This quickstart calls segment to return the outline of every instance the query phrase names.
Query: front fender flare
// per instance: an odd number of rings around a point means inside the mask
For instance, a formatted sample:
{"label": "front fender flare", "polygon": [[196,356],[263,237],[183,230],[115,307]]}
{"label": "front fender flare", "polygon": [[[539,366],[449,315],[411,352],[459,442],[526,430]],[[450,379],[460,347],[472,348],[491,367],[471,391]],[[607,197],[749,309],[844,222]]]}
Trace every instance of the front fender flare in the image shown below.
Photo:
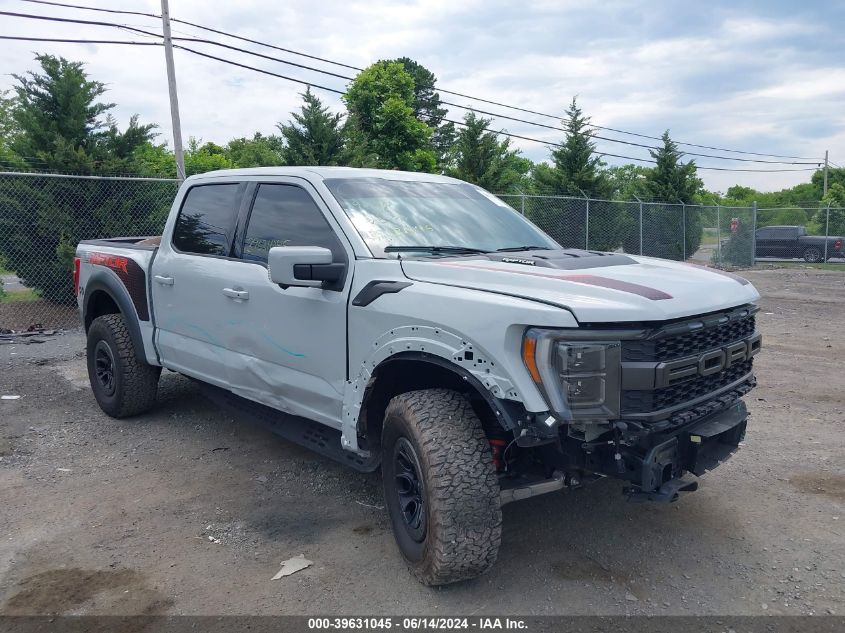
{"label": "front fender flare", "polygon": [[357,369],[350,372],[350,377],[345,386],[342,419],[342,444],[345,449],[361,453],[357,439],[359,421],[366,391],[376,369],[393,359],[409,356],[444,366],[470,381],[495,412],[505,415],[507,410],[497,401],[506,400],[521,402],[521,398],[514,385],[490,354],[468,338],[442,328],[425,325],[408,325],[394,328],[381,335],[372,345],[369,353]]}

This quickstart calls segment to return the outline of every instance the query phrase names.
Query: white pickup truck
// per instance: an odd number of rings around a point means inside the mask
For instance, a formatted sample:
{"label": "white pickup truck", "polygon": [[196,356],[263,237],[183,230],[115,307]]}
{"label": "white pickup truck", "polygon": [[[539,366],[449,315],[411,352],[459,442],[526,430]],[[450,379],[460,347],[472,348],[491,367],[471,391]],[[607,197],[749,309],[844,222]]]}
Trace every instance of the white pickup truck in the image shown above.
{"label": "white pickup truck", "polygon": [[623,254],[564,249],[502,201],[472,184],[428,174],[342,168],[283,167],[212,172],[186,179],[179,191],[161,237],[90,240],[79,244],[73,275],[85,329],[90,382],[99,407],[114,418],[140,414],[153,406],[162,367],[200,381],[215,400],[263,422],[282,435],[365,472],[381,467],[386,505],[399,548],[416,578],[429,585],[472,578],[490,568],[498,554],[504,503],[609,477],[620,479],[631,500],[673,501],[698,485],[694,479],[732,453],[745,435],[747,412],[741,397],[756,385],[751,363],[762,342],[755,326],[757,291],[739,276],[697,266]]}

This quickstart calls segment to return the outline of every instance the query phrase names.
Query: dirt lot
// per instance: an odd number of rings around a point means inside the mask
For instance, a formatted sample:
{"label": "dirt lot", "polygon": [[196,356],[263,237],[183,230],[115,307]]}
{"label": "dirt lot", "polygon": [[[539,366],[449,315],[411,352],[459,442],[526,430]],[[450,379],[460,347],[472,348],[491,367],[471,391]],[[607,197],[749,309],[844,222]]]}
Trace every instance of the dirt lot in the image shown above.
{"label": "dirt lot", "polygon": [[[41,345],[0,346],[0,393],[23,396],[0,405],[0,613],[245,614],[513,613],[518,614],[845,614],[845,441],[842,435],[845,400],[844,273],[788,268],[747,273],[764,295],[760,320],[765,349],[757,364],[760,385],[747,399],[753,416],[745,446],[730,462],[703,478],[701,489],[672,505],[627,504],[617,483],[606,481],[572,494],[559,493],[507,506],[501,558],[491,573],[477,580],[440,589],[423,588],[405,572],[383,511],[378,475],[360,475],[217,411],[186,379],[167,373],[162,380],[160,405],[152,413],[131,421],[112,421],[98,410],[88,388],[80,334],[66,334]],[[281,561],[300,553],[316,562],[311,568],[272,582]]]}

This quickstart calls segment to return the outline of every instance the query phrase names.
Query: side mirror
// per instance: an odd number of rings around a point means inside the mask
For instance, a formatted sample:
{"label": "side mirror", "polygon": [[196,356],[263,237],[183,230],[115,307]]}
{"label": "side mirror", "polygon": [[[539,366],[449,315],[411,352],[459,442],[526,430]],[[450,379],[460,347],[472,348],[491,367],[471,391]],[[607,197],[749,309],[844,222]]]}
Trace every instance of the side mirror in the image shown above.
{"label": "side mirror", "polygon": [[344,277],[346,265],[342,263],[332,263],[333,256],[328,248],[313,246],[291,246],[289,247],[272,247],[268,253],[268,263],[269,275],[272,282],[285,286],[318,287],[329,287],[336,286]]}

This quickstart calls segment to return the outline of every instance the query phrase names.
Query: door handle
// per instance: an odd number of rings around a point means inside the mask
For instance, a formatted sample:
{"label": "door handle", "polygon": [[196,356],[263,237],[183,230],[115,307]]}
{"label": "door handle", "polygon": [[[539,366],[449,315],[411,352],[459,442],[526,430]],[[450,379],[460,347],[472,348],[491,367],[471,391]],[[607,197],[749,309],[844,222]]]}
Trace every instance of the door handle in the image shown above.
{"label": "door handle", "polygon": [[247,300],[249,299],[249,295],[248,291],[242,290],[238,290],[230,288],[224,288],[222,292],[226,296],[234,299]]}
{"label": "door handle", "polygon": [[155,275],[154,278],[156,282],[162,285],[166,285],[170,286],[174,285],[174,278],[160,275]]}

